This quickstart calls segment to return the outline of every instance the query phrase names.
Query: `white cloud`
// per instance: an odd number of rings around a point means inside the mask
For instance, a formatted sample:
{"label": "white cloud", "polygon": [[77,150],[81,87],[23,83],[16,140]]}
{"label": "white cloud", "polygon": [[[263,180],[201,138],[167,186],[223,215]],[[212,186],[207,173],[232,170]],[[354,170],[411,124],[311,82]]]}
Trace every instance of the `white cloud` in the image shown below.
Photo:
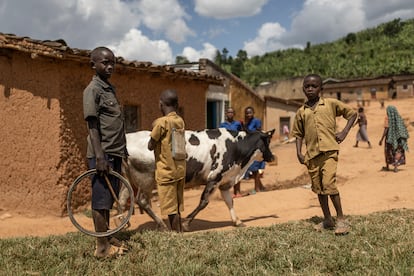
{"label": "white cloud", "polygon": [[[213,59],[216,49],[213,44],[225,45],[226,39],[234,42],[244,35],[246,20],[242,20],[241,17],[255,16],[253,20],[260,20],[266,5],[270,5],[268,0],[242,0],[234,1],[212,0],[194,0],[194,11],[190,11],[194,18],[185,10],[192,6],[192,2],[179,0],[38,0],[34,1],[20,0],[0,0],[0,32],[32,37],[36,39],[45,40],[64,39],[71,48],[91,49],[100,45],[114,45],[118,53],[128,59],[146,60],[156,63],[172,63],[174,59],[171,48],[184,43],[183,55],[195,61],[202,57]],[[293,47],[303,47],[308,41],[314,44],[337,39],[350,32],[354,32],[398,18],[404,19],[413,18],[414,11],[413,0],[390,0],[386,1],[362,0],[305,0],[300,11],[293,11],[292,22],[289,26],[283,26],[275,20],[262,24],[257,33],[256,37],[244,42],[244,49],[251,55],[262,54],[266,52]],[[224,24],[239,24],[240,32],[228,33]],[[200,50],[195,49],[195,44],[205,42]],[[230,18],[241,20],[221,20]],[[204,17],[199,19],[196,13]],[[198,38],[189,41],[193,36]]]}
{"label": "white cloud", "polygon": [[148,28],[156,32],[161,32],[166,34],[167,38],[177,43],[185,42],[188,36],[195,36],[195,32],[188,27],[184,19],[189,19],[190,17],[180,5],[177,0],[141,0],[137,4],[143,22]]}
{"label": "white cloud", "polygon": [[336,40],[346,35],[351,32],[357,32],[363,29],[376,26],[381,23],[390,21],[396,18],[407,19],[412,18],[414,13],[414,8],[412,0],[391,0],[386,2],[369,0],[355,0],[351,1],[345,0],[306,0],[301,10],[293,15],[291,25],[289,30],[285,30],[279,23],[273,22],[263,24],[258,32],[257,37],[244,43],[244,48],[250,56],[287,48],[303,48],[308,41],[314,44]]}
{"label": "white cloud", "polygon": [[297,43],[304,44],[308,41],[315,43],[330,41],[337,39],[345,34],[363,29],[365,25],[365,17],[361,0],[352,0],[354,1],[342,0],[333,1],[325,0],[307,0],[304,5],[303,9],[293,18],[290,32],[287,38],[287,43]]}
{"label": "white cloud", "polygon": [[252,40],[244,43],[244,48],[249,56],[260,55],[277,49],[281,49],[285,48],[281,41],[282,36],[287,32],[279,23],[264,23],[258,32],[258,36]]}
{"label": "white cloud", "polygon": [[195,10],[200,16],[210,17],[218,19],[225,19],[241,17],[247,17],[255,15],[259,13],[264,5],[269,1],[267,0],[239,0],[235,1],[217,0],[195,0]]}
{"label": "white cloud", "polygon": [[[0,1],[0,20],[1,32],[12,33],[21,36],[28,36],[35,39],[46,40],[63,39],[73,48],[91,49],[101,45],[113,45],[117,53],[127,59],[133,59],[149,61],[156,63],[173,63],[172,51],[169,44],[163,37],[175,42],[183,42],[190,35],[195,34],[186,24],[184,19],[189,17],[180,6],[176,0],[154,0],[132,1],[110,0],[67,0],[63,1],[47,0],[28,1],[24,0]],[[143,35],[139,29],[143,24],[156,33],[160,33],[160,39],[152,38]],[[21,18],[26,20],[16,19],[16,15]]]}
{"label": "white cloud", "polygon": [[139,26],[140,20],[129,7],[126,3],[118,0],[67,0],[63,1],[47,0],[26,1],[24,0],[5,1],[0,10],[0,21],[1,31],[24,36],[29,36],[36,39],[51,40],[61,38],[65,40],[71,47],[88,49],[93,48],[97,45],[105,44],[111,41],[116,41],[122,38],[125,33],[132,27]]}
{"label": "white cloud", "polygon": [[381,23],[390,21],[396,18],[407,19],[412,18],[414,13],[414,4],[412,0],[394,0],[382,1],[362,0],[363,9],[364,9],[366,16],[367,26],[373,26],[377,25]]}
{"label": "white cloud", "polygon": [[206,58],[212,60],[214,59],[216,54],[217,48],[213,45],[209,43],[204,43],[203,46],[204,47],[202,50],[198,51],[195,49],[191,47],[185,47],[182,52],[181,56],[185,56],[190,62],[196,62],[201,58]]}
{"label": "white cloud", "polygon": [[121,56],[128,60],[149,61],[158,64],[169,64],[173,63],[172,51],[167,41],[161,40],[153,41],[143,35],[139,30],[135,29],[131,29],[124,37],[120,42],[113,45],[107,46],[113,50],[116,56]]}
{"label": "white cloud", "polygon": [[193,36],[196,34],[191,30],[188,27],[184,21],[180,19],[176,19],[170,23],[166,29],[166,36],[171,40],[177,43],[182,43],[186,41],[188,35]]}

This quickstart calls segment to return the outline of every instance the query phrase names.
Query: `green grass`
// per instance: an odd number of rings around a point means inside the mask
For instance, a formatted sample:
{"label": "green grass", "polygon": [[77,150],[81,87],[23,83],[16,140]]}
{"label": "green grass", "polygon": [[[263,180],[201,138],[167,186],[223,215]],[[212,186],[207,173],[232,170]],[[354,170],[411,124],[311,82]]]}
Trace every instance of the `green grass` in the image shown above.
{"label": "green grass", "polygon": [[275,225],[268,227],[253,227],[237,229],[233,231],[214,231],[182,234],[148,231],[142,233],[136,232],[124,232],[119,234],[119,238],[126,239],[131,249],[128,254],[117,259],[99,260],[93,257],[95,239],[80,233],[42,238],[17,238],[0,240],[0,275],[164,275],[384,275],[414,275],[414,210],[401,209],[368,215],[348,217],[353,227],[351,233],[345,236],[335,236],[332,231],[317,232],[313,230],[314,221],[320,218]]}

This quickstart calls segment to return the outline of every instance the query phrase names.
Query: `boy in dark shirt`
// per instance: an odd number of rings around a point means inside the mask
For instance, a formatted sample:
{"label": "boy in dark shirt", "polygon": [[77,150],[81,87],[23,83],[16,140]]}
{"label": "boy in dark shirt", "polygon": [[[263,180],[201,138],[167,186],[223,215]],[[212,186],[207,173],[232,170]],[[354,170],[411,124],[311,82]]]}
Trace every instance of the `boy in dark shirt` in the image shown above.
{"label": "boy in dark shirt", "polygon": [[[92,214],[96,232],[106,232],[109,227],[109,212],[112,207],[114,200],[103,175],[107,175],[116,194],[119,192],[119,180],[108,174],[110,168],[121,174],[121,169],[122,159],[127,156],[125,131],[124,130],[124,121],[120,106],[115,94],[115,90],[108,80],[111,76],[113,72],[115,64],[115,58],[113,52],[105,47],[97,47],[91,53],[91,66],[96,72],[92,80],[83,92],[83,101],[84,117],[87,122],[89,134],[87,139],[88,143],[87,153],[88,165],[90,169],[96,168],[97,173],[92,180]],[[114,238],[102,237],[97,237],[96,248],[94,255],[99,258],[123,254],[127,250],[119,241]]]}

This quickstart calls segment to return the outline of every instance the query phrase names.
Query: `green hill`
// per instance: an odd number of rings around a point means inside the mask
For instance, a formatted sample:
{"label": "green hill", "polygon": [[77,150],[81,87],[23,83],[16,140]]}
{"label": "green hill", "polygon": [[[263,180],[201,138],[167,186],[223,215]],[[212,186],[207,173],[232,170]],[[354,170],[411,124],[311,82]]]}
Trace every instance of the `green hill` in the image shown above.
{"label": "green hill", "polygon": [[[367,29],[356,33],[350,33],[344,37],[332,42],[313,45],[308,42],[305,49],[289,49],[266,53],[262,56],[247,58],[245,52],[241,50],[233,60],[232,56],[223,59],[223,54],[217,56],[215,62],[220,65],[226,70],[235,74],[255,88],[261,82],[304,76],[309,73],[317,73],[324,77],[343,78],[376,77],[374,76],[408,73],[414,73],[414,19],[403,21],[396,19],[389,22],[381,24],[374,28]],[[228,51],[223,48],[223,52]]]}

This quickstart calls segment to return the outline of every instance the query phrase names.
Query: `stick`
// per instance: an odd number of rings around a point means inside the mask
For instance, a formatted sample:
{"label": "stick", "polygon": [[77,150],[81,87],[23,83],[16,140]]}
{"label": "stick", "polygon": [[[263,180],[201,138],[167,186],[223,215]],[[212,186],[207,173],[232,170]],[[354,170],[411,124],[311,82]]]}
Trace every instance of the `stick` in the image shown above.
{"label": "stick", "polygon": [[115,193],[112,186],[110,181],[109,180],[107,175],[105,174],[104,176],[111,193],[117,205],[118,213],[121,214],[122,212],[120,204],[118,200],[118,198]]}

